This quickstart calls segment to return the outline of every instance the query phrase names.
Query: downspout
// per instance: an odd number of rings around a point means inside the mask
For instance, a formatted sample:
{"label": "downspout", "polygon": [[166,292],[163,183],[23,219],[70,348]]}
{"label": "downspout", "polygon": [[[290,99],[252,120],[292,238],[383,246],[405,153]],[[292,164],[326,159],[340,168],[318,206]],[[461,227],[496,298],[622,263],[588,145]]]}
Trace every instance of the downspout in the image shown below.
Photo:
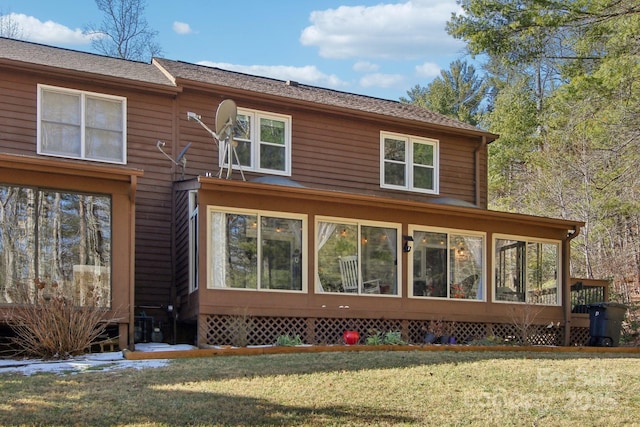
{"label": "downspout", "polygon": [[569,232],[563,243],[562,258],[563,275],[562,286],[562,295],[564,318],[564,329],[563,346],[570,346],[571,329],[571,295],[570,273],[569,269],[570,263],[570,245],[572,240],[580,234],[580,227],[576,226],[573,230]]}
{"label": "downspout", "polygon": [[481,152],[487,145],[487,140],[486,136],[482,136],[481,141],[474,151],[474,155],[475,159],[474,158],[475,176],[475,205],[480,208],[480,201],[481,203],[480,196],[481,192],[480,183],[481,178],[480,167],[480,156]]}
{"label": "downspout", "polygon": [[128,347],[131,351],[135,350],[134,343],[135,304],[135,220],[136,212],[135,199],[137,188],[137,177],[132,175],[129,197],[130,202],[129,239],[130,244],[129,257],[129,319],[127,340],[128,342]]}

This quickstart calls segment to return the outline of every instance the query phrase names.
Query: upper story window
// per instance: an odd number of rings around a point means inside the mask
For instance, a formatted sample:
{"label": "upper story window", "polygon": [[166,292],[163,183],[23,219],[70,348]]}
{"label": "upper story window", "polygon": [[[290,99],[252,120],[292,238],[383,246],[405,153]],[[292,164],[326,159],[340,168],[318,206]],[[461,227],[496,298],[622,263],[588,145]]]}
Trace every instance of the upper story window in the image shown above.
{"label": "upper story window", "polygon": [[38,85],[38,109],[37,150],[38,154],[122,164],[126,164],[126,98],[44,85]]}
{"label": "upper story window", "polygon": [[[291,175],[291,117],[254,110],[238,109],[237,123],[234,129],[234,140],[237,144],[236,148],[237,158],[232,158],[235,166],[239,160],[242,169],[272,174]],[[222,157],[224,150],[221,150],[220,164],[228,167],[228,160]]]}
{"label": "upper story window", "polygon": [[419,192],[437,194],[439,190],[439,173],[438,169],[439,157],[439,144],[438,140],[381,132],[381,188],[401,189]]}
{"label": "upper story window", "polygon": [[494,262],[495,279],[494,300],[499,301],[520,302],[533,304],[554,305],[560,305],[560,243],[553,241],[545,241],[505,236],[501,236],[494,239],[494,245],[495,249]]}

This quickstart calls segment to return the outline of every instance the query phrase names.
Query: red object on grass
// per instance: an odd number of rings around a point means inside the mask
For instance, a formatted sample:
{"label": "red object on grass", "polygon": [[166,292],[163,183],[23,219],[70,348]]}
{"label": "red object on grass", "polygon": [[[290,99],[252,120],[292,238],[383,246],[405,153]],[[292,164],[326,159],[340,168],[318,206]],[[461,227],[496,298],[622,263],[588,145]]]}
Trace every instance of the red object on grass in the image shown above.
{"label": "red object on grass", "polygon": [[348,330],[343,333],[343,339],[345,344],[348,345],[352,345],[357,344],[360,338],[358,333],[359,332],[355,331]]}

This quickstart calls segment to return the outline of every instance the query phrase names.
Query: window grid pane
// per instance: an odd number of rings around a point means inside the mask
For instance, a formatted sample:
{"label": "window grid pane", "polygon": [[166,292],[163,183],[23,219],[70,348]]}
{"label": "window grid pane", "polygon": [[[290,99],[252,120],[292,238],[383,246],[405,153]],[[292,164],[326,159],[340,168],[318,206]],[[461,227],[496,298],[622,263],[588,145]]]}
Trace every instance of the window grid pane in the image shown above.
{"label": "window grid pane", "polygon": [[275,170],[284,171],[286,166],[286,154],[285,147],[273,146],[266,145],[262,144],[260,148],[260,168],[265,169],[270,169]]}
{"label": "window grid pane", "polygon": [[425,167],[414,165],[413,174],[413,187],[429,190],[434,190],[434,169],[429,167]]}
{"label": "window grid pane", "polygon": [[434,149],[433,145],[429,144],[421,143],[413,143],[413,161],[414,165],[433,166],[434,164]]}
{"label": "window grid pane", "polygon": [[285,145],[285,123],[281,121],[271,119],[261,118],[260,121],[260,139],[261,143],[270,143],[280,145]]}
{"label": "window grid pane", "polygon": [[406,145],[404,140],[385,138],[384,143],[384,156],[385,160],[388,160],[400,162],[406,162]]}
{"label": "window grid pane", "polygon": [[405,174],[405,165],[396,163],[385,162],[384,167],[384,174],[385,184],[390,185],[406,187]]}
{"label": "window grid pane", "polygon": [[318,264],[318,275],[319,285],[322,292],[347,292],[342,282],[342,277],[339,264],[339,259],[343,257],[353,256],[357,256],[358,246],[358,229],[356,225],[344,223],[320,222],[318,224],[317,248]]}
{"label": "window grid pane", "polygon": [[[257,216],[252,215],[232,214],[226,214],[226,248],[227,256],[225,260],[226,264],[226,274],[224,286],[234,288],[257,289],[258,251],[257,247],[258,235],[258,221]],[[219,243],[213,242],[214,245]]]}

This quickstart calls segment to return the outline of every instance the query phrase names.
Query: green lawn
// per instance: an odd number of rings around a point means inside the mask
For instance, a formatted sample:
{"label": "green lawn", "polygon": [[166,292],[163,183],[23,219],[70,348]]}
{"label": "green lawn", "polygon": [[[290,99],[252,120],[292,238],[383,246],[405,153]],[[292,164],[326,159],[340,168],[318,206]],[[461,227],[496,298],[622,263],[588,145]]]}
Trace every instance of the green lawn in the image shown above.
{"label": "green lawn", "polygon": [[88,425],[92,426],[241,425],[424,425],[559,426],[640,425],[640,354],[584,353],[373,351],[217,357],[173,360],[168,367],[137,370],[92,371],[73,375],[43,374],[28,376],[0,372],[0,425]]}

